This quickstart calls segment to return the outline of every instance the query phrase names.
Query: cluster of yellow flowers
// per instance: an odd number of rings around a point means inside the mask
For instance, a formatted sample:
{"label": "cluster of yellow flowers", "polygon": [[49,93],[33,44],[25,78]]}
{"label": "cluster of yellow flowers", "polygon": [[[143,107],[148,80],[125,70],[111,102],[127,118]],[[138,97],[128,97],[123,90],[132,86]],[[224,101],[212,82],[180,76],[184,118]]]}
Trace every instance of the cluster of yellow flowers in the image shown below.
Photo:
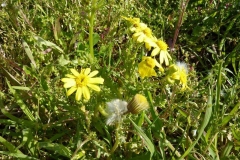
{"label": "cluster of yellow flowers", "polygon": [[[187,68],[185,63],[181,63],[179,62],[175,64],[170,65],[169,61],[173,60],[167,50],[168,49],[168,45],[162,40],[161,39],[157,39],[153,34],[151,29],[145,24],[141,22],[139,18],[132,18],[122,17],[126,20],[129,21],[132,25],[130,29],[133,33],[132,38],[138,43],[144,44],[146,49],[151,52],[151,56],[146,57],[146,56],[142,57],[142,61],[139,63],[138,68],[139,74],[141,78],[156,76],[157,76],[156,72],[155,72],[154,68],[156,65],[163,74],[164,70],[165,69],[161,66],[165,63],[165,66],[169,66],[169,72],[168,70],[166,78],[167,76],[168,83],[173,83],[175,82],[182,85],[182,90],[186,89],[187,87]],[[158,55],[159,55],[159,63],[154,57]]]}
{"label": "cluster of yellow flowers", "polygon": [[[169,66],[166,74],[166,82],[171,84],[176,83],[181,85],[183,90],[188,89],[187,82],[187,72],[188,72],[186,64],[178,62],[174,64],[169,65],[172,59],[170,55],[167,50],[169,46],[165,42],[160,39],[157,39],[153,34],[151,29],[145,24],[140,22],[140,18],[132,18],[122,17],[126,20],[129,21],[132,25],[130,29],[133,33],[132,38],[138,43],[144,44],[146,49],[151,52],[151,56],[143,56],[141,61],[138,66],[139,74],[141,78],[156,76],[158,75],[154,69],[156,65],[163,74],[164,72],[163,63],[165,66]],[[96,91],[100,91],[100,87],[96,84],[103,84],[104,79],[100,77],[92,78],[99,73],[96,71],[91,72],[90,67],[85,69],[81,69],[79,73],[76,69],[71,69],[72,75],[67,73],[66,78],[62,78],[61,81],[65,83],[63,88],[71,88],[67,92],[67,96],[69,96],[76,91],[75,99],[78,101],[82,99],[82,96],[87,102],[90,98],[90,93],[89,88]],[[159,62],[154,58],[159,54]]]}

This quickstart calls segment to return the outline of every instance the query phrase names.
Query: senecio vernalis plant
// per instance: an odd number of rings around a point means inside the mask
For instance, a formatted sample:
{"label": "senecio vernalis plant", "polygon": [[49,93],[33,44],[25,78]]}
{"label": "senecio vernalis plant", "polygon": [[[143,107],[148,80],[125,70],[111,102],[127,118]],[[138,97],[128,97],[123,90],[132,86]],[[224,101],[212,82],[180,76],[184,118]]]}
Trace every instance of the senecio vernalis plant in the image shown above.
{"label": "senecio vernalis plant", "polygon": [[[133,40],[137,43],[144,46],[147,51],[150,55],[145,54],[142,58],[141,62],[137,65],[139,77],[143,79],[150,77],[158,77],[158,73],[155,69],[157,67],[161,74],[160,76],[164,75],[164,77],[161,77],[165,84],[177,85],[181,85],[181,92],[188,88],[187,84],[187,80],[188,72],[186,63],[178,62],[174,63],[172,58],[168,51],[168,46],[163,40],[156,38],[153,34],[151,29],[145,24],[141,22],[139,18],[132,18],[122,17],[131,23],[130,31],[133,33],[132,36]],[[98,110],[106,119],[106,125],[111,126],[115,126],[116,129],[115,134],[115,142],[109,154],[111,155],[116,149],[119,143],[119,130],[123,121],[124,116],[130,114],[138,114],[144,110],[148,109],[149,105],[146,97],[140,94],[136,94],[129,102],[119,99],[114,99],[106,103],[106,107],[102,108],[101,104],[98,105]],[[99,92],[102,89],[97,85],[104,84],[104,79],[100,77],[94,77],[98,74],[97,70],[91,72],[90,67],[85,69],[81,69],[79,73],[76,69],[70,69],[72,74],[67,74],[66,77],[61,79],[62,82],[64,82],[64,88],[68,89],[66,92],[67,96],[69,96],[76,92],[75,96],[75,100],[78,101],[88,102],[91,97],[91,90]],[[158,60],[155,58],[158,56]]]}

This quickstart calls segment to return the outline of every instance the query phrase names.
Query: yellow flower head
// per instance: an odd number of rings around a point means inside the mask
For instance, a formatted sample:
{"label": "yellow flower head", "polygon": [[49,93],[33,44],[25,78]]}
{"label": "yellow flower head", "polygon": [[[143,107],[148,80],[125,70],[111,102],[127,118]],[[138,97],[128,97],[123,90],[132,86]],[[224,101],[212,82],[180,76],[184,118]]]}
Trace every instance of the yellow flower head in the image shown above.
{"label": "yellow flower head", "polygon": [[155,55],[159,54],[160,64],[163,64],[165,61],[165,65],[168,66],[169,64],[169,60],[171,60],[172,59],[170,55],[167,50],[168,46],[167,45],[164,41],[160,40],[155,40],[156,44],[156,45],[151,54],[151,56],[155,56]]}
{"label": "yellow flower head", "polygon": [[75,99],[78,101],[81,100],[82,96],[82,94],[85,100],[89,100],[90,98],[90,92],[88,88],[88,87],[96,91],[100,91],[100,87],[95,84],[103,84],[104,80],[104,79],[99,77],[93,78],[94,76],[98,74],[98,71],[94,71],[90,73],[90,68],[85,68],[87,69],[81,69],[81,71],[80,73],[74,69],[71,69],[71,71],[73,75],[69,74],[66,75],[67,78],[62,78],[61,81],[65,83],[64,86],[64,88],[70,88],[67,92],[67,96],[69,96],[74,92],[76,91]]}
{"label": "yellow flower head", "polygon": [[182,85],[182,90],[186,90],[184,89],[188,88],[187,83],[187,75],[188,77],[187,72],[188,74],[187,65],[185,63],[177,62],[177,63],[170,66],[169,69],[167,77],[168,82],[171,83],[177,82],[178,83]]}
{"label": "yellow flower head", "polygon": [[133,114],[137,114],[144,110],[148,109],[149,107],[148,101],[147,100],[145,96],[144,98],[144,96],[140,94],[136,94],[132,100],[128,103],[127,107],[129,112],[131,112]]}
{"label": "yellow flower head", "polygon": [[154,69],[155,66],[161,67],[161,65],[154,59],[150,57],[145,57],[145,56],[141,59],[143,60],[139,63],[138,68],[139,73],[142,78],[146,77],[150,77],[155,76],[157,75]]}
{"label": "yellow flower head", "polygon": [[152,34],[152,30],[149,28],[148,28],[146,24],[142,23],[141,22],[138,26],[134,27],[131,28],[131,31],[134,32],[133,37],[133,39],[137,41],[139,43],[145,42],[146,39],[151,39],[153,37]]}
{"label": "yellow flower head", "polygon": [[140,23],[140,19],[138,18],[130,18],[122,16],[122,18],[123,18],[133,24],[133,25],[138,24]]}

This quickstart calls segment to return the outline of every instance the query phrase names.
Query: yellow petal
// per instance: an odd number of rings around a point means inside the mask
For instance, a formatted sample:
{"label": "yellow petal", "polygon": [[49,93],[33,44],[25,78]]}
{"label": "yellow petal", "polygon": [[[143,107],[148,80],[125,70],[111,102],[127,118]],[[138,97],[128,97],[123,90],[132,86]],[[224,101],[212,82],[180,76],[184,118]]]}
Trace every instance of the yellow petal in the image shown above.
{"label": "yellow petal", "polygon": [[67,96],[69,96],[78,89],[76,88],[78,87],[71,87],[67,92]]}
{"label": "yellow petal", "polygon": [[172,60],[172,59],[169,53],[166,51],[166,54],[169,59]]}
{"label": "yellow petal", "polygon": [[137,42],[142,43],[144,40],[145,36],[146,35],[142,34],[137,38]]}
{"label": "yellow petal", "polygon": [[88,75],[90,73],[91,69],[90,68],[86,68],[84,71],[84,75]]}
{"label": "yellow petal", "polygon": [[172,74],[171,78],[176,80],[180,80],[180,76],[178,72],[174,72],[176,73]]}
{"label": "yellow petal", "polygon": [[88,100],[90,99],[90,94],[89,89],[85,86],[82,87],[82,92],[85,99]]}
{"label": "yellow petal", "polygon": [[93,77],[99,73],[99,72],[95,70],[96,71],[91,72],[88,76],[89,78]]}
{"label": "yellow petal", "polygon": [[79,72],[78,71],[74,69],[70,69],[70,71],[75,75],[73,76],[77,76],[75,77],[79,76]]}
{"label": "yellow petal", "polygon": [[68,74],[64,75],[69,78],[77,78],[73,75]]}
{"label": "yellow petal", "polygon": [[89,79],[89,83],[94,84],[103,84],[104,80],[103,78],[98,77],[96,78],[91,78]]}
{"label": "yellow petal", "polygon": [[62,82],[66,82],[74,80],[75,81],[74,79],[70,78],[62,78],[61,80]]}
{"label": "yellow petal", "polygon": [[82,88],[78,87],[77,90],[75,97],[76,101],[79,101],[80,100],[82,96],[82,91],[83,93]]}
{"label": "yellow petal", "polygon": [[154,59],[155,65],[160,68],[161,66],[156,59]]}
{"label": "yellow petal", "polygon": [[73,79],[68,80],[64,85],[64,88],[69,88],[75,86],[76,86],[76,81]]}
{"label": "yellow petal", "polygon": [[159,56],[160,60],[160,64],[164,64],[163,63],[165,59],[165,57],[163,53],[163,52],[160,51],[160,55]]}
{"label": "yellow petal", "polygon": [[154,48],[151,54],[151,56],[155,56],[156,55],[160,52],[160,48],[159,47],[155,47],[157,48]]}
{"label": "yellow petal", "polygon": [[87,84],[87,86],[96,91],[100,91],[100,87],[96,85],[92,84]]}

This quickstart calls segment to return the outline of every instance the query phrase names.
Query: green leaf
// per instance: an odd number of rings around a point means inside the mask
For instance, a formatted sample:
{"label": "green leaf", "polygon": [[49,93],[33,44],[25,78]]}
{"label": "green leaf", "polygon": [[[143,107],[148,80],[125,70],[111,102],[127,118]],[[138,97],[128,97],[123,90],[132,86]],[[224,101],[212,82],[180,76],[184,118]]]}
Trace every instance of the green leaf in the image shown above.
{"label": "green leaf", "polygon": [[3,75],[2,76],[8,79],[10,79],[8,80],[12,83],[11,84],[17,85],[21,85],[21,83],[11,74],[5,69],[1,67],[3,69],[2,72],[3,70]]}
{"label": "green leaf", "polygon": [[13,153],[5,151],[0,151],[0,154],[5,155],[8,157],[10,156],[13,157],[20,159],[29,160],[39,160],[37,158],[31,157],[21,153]]}
{"label": "green leaf", "polygon": [[27,55],[34,67],[35,69],[37,67],[35,61],[33,57],[32,50],[31,52],[30,48],[27,43],[23,40],[22,39],[22,44],[25,51]]}
{"label": "green leaf", "polygon": [[64,52],[60,47],[53,43],[49,41],[47,41],[42,38],[38,36],[34,36],[35,40],[37,40],[38,45],[41,47],[43,46],[41,45],[47,46],[53,48],[57,50],[61,53],[65,53]]}
{"label": "green leaf", "polygon": [[64,58],[64,55],[60,55],[60,57],[58,59],[59,64],[62,66],[64,66],[70,63],[70,61]]}
{"label": "green leaf", "polygon": [[59,154],[66,157],[70,158],[72,155],[72,154],[71,150],[64,146],[60,144],[55,143],[43,142],[39,142],[38,145],[39,148],[44,148],[48,150],[54,151]]}
{"label": "green leaf", "polygon": [[24,90],[29,91],[31,89],[29,87],[17,86],[12,86],[13,89],[20,90]]}
{"label": "green leaf", "polygon": [[150,152],[151,154],[150,158],[151,157],[152,157],[155,151],[154,145],[153,144],[149,138],[147,136],[137,124],[136,124],[129,118],[132,123],[134,127],[141,136],[142,139],[144,140],[145,144]]}
{"label": "green leaf", "polygon": [[12,153],[22,153],[20,150],[16,149],[16,147],[1,136],[0,137],[0,143],[1,143]]}
{"label": "green leaf", "polygon": [[229,114],[230,115],[225,116],[222,121],[220,125],[221,126],[223,126],[227,124],[232,118],[233,117],[235,116],[240,106],[240,101],[239,103],[235,105],[235,106],[231,111]]}
{"label": "green leaf", "polygon": [[95,33],[93,35],[93,45],[96,45],[100,39],[100,38],[99,34]]}
{"label": "green leaf", "polygon": [[229,141],[225,147],[221,155],[220,159],[227,158],[227,155],[228,157],[230,153],[232,148],[233,148],[234,145],[233,142]]}
{"label": "green leaf", "polygon": [[[14,116],[8,112],[4,109],[3,105],[0,106],[1,107],[1,111],[2,113],[3,114],[10,119],[15,122],[26,127],[29,127],[34,128],[39,127],[39,124],[28,120],[21,119],[17,117]],[[10,121],[9,123],[11,123]]]}
{"label": "green leaf", "polygon": [[21,143],[17,148],[18,149],[19,149],[23,146],[29,141],[32,141],[33,137],[32,133],[34,132],[30,129],[28,128],[26,128],[22,130],[23,135],[23,139]]}
{"label": "green leaf", "polygon": [[26,105],[22,100],[22,99],[12,87],[7,79],[6,80],[7,84],[11,92],[14,96],[16,100],[17,103],[23,111],[31,121],[36,121],[35,117],[33,115],[29,109]]}

